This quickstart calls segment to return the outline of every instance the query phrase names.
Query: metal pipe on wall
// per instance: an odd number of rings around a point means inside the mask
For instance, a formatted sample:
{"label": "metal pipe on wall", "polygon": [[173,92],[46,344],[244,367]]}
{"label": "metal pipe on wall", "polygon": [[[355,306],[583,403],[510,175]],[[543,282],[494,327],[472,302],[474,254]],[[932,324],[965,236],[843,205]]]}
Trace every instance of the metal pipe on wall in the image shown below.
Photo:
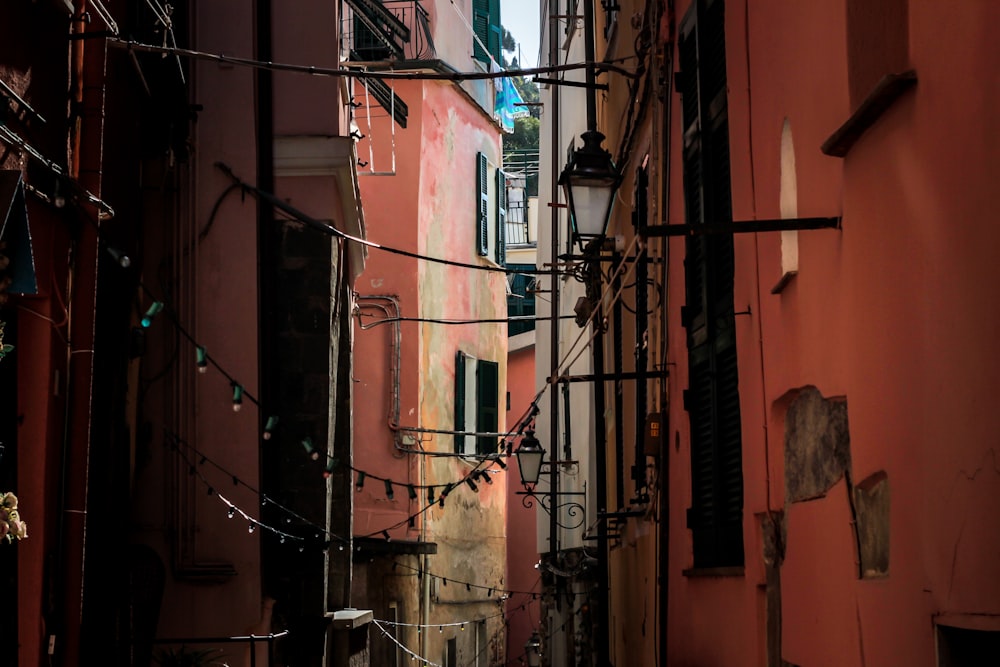
{"label": "metal pipe on wall", "polygon": [[[69,306],[70,345],[67,366],[67,425],[62,474],[64,482],[63,500],[60,516],[60,557],[62,561],[62,638],[55,638],[56,651],[62,645],[62,660],[56,658],[55,664],[73,665],[81,663],[81,649],[84,595],[88,482],[91,437],[93,358],[98,262],[98,229],[101,211],[94,208],[95,224],[81,224],[75,245],[69,279],[72,288]],[[104,87],[107,47],[103,40],[88,47],[82,39],[71,42],[71,92],[70,160],[69,177],[97,196],[101,195],[104,121]],[[77,0],[70,30],[74,35],[86,32],[87,0]]]}

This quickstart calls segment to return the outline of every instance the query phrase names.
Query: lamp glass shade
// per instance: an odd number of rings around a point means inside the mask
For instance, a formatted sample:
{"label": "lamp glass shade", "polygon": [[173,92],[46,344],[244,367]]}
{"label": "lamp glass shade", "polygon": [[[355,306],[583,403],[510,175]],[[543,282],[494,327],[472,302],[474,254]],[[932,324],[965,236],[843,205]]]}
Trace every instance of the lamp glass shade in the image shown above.
{"label": "lamp glass shade", "polygon": [[620,175],[609,153],[601,145],[605,136],[593,129],[582,134],[584,145],[573,153],[571,160],[562,173],[559,180],[565,191],[574,235],[578,238],[604,236],[610,215],[615,193],[620,182]]}
{"label": "lamp glass shade", "polygon": [[538,667],[540,664],[540,640],[537,633],[533,633],[531,637],[527,641],[524,646],[526,656],[529,667]]}
{"label": "lamp glass shade", "polygon": [[518,463],[522,484],[527,487],[534,487],[538,482],[540,475],[542,462],[545,452],[538,440],[534,436],[534,432],[528,430],[515,453]]}
{"label": "lamp glass shade", "polygon": [[586,237],[604,236],[609,218],[614,191],[614,187],[605,182],[571,182],[565,187],[570,205],[573,231],[577,236]]}

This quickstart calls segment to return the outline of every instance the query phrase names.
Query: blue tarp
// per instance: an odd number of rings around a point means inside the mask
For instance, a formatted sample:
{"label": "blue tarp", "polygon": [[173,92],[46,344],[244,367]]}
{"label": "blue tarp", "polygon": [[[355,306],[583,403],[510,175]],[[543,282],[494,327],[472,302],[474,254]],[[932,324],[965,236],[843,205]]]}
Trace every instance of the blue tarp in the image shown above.
{"label": "blue tarp", "polygon": [[529,116],[529,112],[523,104],[523,100],[515,85],[510,77],[505,77],[497,80],[495,107],[495,114],[498,118],[501,128],[508,133],[512,133],[514,129],[514,122],[516,118]]}

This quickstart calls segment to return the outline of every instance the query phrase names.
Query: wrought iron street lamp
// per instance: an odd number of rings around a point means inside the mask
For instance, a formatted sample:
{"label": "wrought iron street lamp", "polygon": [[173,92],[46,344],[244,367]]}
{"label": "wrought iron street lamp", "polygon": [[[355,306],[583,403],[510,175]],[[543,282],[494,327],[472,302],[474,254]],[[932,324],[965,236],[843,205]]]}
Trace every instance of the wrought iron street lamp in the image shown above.
{"label": "wrought iron street lamp", "polygon": [[539,667],[540,663],[540,639],[537,632],[533,632],[531,636],[527,641],[524,646],[528,667]]}
{"label": "wrought iron street lamp", "polygon": [[620,175],[608,151],[601,146],[605,136],[592,126],[580,136],[584,142],[582,147],[574,151],[571,159],[560,176],[559,184],[563,186],[566,195],[573,238],[582,245],[587,240],[605,236],[614,200],[614,195],[620,183]]}
{"label": "wrought iron street lamp", "polygon": [[[518,491],[517,494],[523,496],[522,503],[526,508],[534,507],[535,502],[552,517],[551,522],[550,540],[555,540],[555,527],[571,530],[579,528],[584,522],[585,507],[575,500],[563,501],[565,497],[585,497],[585,492],[559,492],[551,481],[547,491],[536,493],[535,489],[542,474],[548,474],[555,478],[558,474],[558,465],[569,466],[576,465],[576,461],[552,461],[544,462],[545,450],[535,436],[534,430],[528,428],[517,449],[514,453],[517,459],[524,491]],[[564,517],[566,521],[560,521],[558,517]]]}
{"label": "wrought iron street lamp", "polygon": [[533,490],[539,481],[542,463],[545,453],[533,430],[528,429],[522,439],[518,448],[515,452],[518,463],[522,484],[526,489]]}

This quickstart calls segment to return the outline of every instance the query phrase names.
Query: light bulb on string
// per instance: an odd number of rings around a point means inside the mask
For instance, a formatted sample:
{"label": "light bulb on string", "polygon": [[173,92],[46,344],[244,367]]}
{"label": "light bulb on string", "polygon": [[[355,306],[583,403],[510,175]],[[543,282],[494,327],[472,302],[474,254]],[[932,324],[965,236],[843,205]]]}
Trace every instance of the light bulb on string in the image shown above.
{"label": "light bulb on string", "polygon": [[147,310],[141,320],[141,326],[144,328],[149,328],[157,314],[163,310],[164,304],[159,301],[154,301]]}
{"label": "light bulb on string", "polygon": [[314,447],[311,437],[307,436],[300,441],[303,447],[312,460],[318,460],[320,455],[318,451]]}
{"label": "light bulb on string", "polygon": [[389,479],[384,480],[385,493],[388,500],[394,500],[394,495],[393,482]]}
{"label": "light bulb on string", "polygon": [[234,412],[238,412],[241,410],[242,406],[243,387],[239,384],[234,382],[232,385],[233,389],[232,408]]}
{"label": "light bulb on string", "polygon": [[332,473],[338,465],[339,461],[337,458],[329,458],[326,466],[324,470],[323,475],[324,479],[329,479],[332,475]]}
{"label": "light bulb on string", "polygon": [[227,513],[228,518],[231,519],[235,516],[236,512],[236,508],[235,507],[231,505],[228,510]]}
{"label": "light bulb on string", "polygon": [[196,348],[196,365],[198,373],[205,374],[208,369],[208,363],[207,350],[204,346],[200,345]]}
{"label": "light bulb on string", "polygon": [[256,527],[255,522],[254,524],[252,520],[251,521],[248,525],[248,533],[252,534],[253,533],[254,533]]}
{"label": "light bulb on string", "polygon": [[391,537],[387,530],[383,530],[381,533],[386,542],[391,542]]}
{"label": "light bulb on string", "polygon": [[273,416],[269,416],[264,427],[262,438],[265,440],[270,440],[273,432],[277,425],[279,420],[277,416],[271,415]]}
{"label": "light bulb on string", "polygon": [[466,482],[468,485],[474,492],[478,492],[478,487],[473,480],[471,476],[466,479]]}
{"label": "light bulb on string", "polygon": [[503,461],[501,457],[497,456],[494,460],[497,462],[502,469],[506,469],[508,467],[507,466]]}
{"label": "light bulb on string", "polygon": [[363,488],[366,476],[366,472],[359,470],[357,473],[357,478],[356,482],[355,487],[357,491],[361,491]]}
{"label": "light bulb on string", "polygon": [[488,471],[482,471],[482,472],[480,476],[487,484],[492,485],[493,481]]}
{"label": "light bulb on string", "polygon": [[413,484],[407,484],[408,492],[408,496],[410,500],[417,500],[417,492]]}

